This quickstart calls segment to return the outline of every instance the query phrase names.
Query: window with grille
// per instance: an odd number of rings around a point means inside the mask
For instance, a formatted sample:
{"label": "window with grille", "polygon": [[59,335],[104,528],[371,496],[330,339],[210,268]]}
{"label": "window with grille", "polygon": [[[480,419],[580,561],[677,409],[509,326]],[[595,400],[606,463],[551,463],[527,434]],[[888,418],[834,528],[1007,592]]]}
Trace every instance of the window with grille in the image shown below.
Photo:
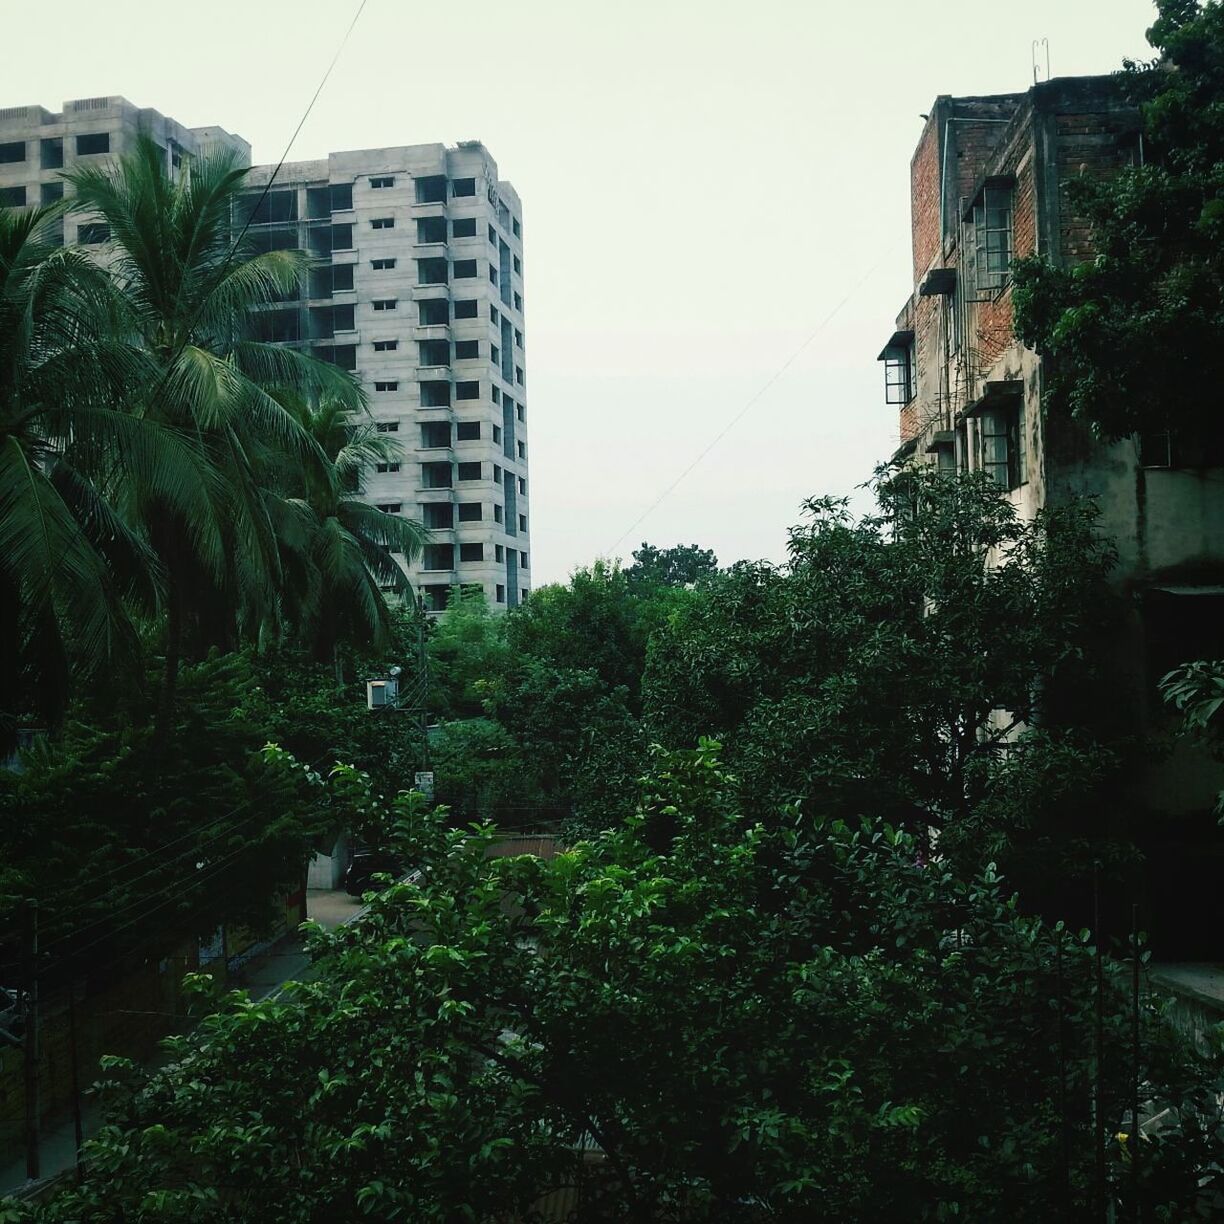
{"label": "window with grille", "polygon": [[998,290],[1007,283],[1013,255],[1013,210],[1012,187],[1008,186],[985,187],[981,197],[974,207],[976,287],[981,290]]}

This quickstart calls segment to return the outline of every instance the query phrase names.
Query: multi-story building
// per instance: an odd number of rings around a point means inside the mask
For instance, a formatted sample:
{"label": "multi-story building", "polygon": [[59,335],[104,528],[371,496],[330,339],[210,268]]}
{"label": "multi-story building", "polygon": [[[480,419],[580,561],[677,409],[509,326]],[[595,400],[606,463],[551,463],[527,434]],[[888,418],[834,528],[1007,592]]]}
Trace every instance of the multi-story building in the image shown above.
{"label": "multi-story building", "polygon": [[400,441],[403,456],[363,475],[363,496],[387,513],[417,516],[431,532],[431,541],[407,571],[430,611],[442,611],[454,586],[480,586],[492,607],[516,606],[529,592],[529,507],[521,204],[511,184],[499,179],[496,164],[480,142],[464,142],[453,148],[432,144],[333,153],[325,160],[283,164],[263,199],[274,167],[257,166],[249,177],[254,207],[249,235],[260,249],[304,248],[316,260],[297,299],[269,305],[255,320],[259,337],[301,347],[358,374],[368,393],[377,428]]}
{"label": "multi-story building", "polygon": [[[1178,438],[1167,433],[1101,443],[1064,413],[1045,411],[1043,360],[1013,335],[1010,269],[1013,259],[1035,253],[1069,266],[1093,256],[1091,226],[1069,205],[1067,183],[1084,175],[1108,176],[1143,158],[1139,116],[1115,77],[1053,79],[1022,94],[935,99],[911,162],[913,289],[879,358],[885,363],[886,399],[900,410],[900,444],[895,460],[988,472],[1022,517],[1080,496],[1096,497],[1102,529],[1118,548],[1114,582],[1126,610],[1126,625],[1116,645],[1116,691],[1099,705],[1101,718],[1146,735],[1169,727],[1155,690],[1159,677],[1182,660],[1224,657],[1224,440]],[[1162,764],[1135,763],[1123,801],[1161,817],[1149,850],[1148,911],[1180,911],[1179,930],[1208,929],[1218,916],[1186,917],[1188,899],[1214,898],[1223,859],[1212,805],[1221,783],[1218,767],[1183,741]]]}
{"label": "multi-story building", "polygon": [[[187,161],[222,147],[234,151],[241,165],[250,164],[250,147],[245,140],[216,126],[188,128],[150,108],[139,108],[121,96],[67,100],[58,114],[36,105],[0,108],[0,206],[22,207],[51,204],[64,196],[63,172],[79,166],[102,163],[133,150],[140,134],[148,134],[165,150],[169,172],[176,176]],[[86,214],[69,213],[60,236],[70,244],[101,245],[109,237],[106,226]]]}

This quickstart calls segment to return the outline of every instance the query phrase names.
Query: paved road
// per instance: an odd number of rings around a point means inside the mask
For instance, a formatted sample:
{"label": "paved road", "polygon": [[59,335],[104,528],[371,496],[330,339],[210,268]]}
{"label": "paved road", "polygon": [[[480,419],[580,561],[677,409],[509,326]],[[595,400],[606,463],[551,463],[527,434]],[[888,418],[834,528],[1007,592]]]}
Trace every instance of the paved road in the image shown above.
{"label": "paved road", "polygon": [[[294,931],[287,934],[263,954],[254,958],[235,976],[234,984],[249,990],[254,999],[264,998],[286,981],[298,978],[309,964],[300,932]],[[76,1158],[75,1129],[70,1115],[44,1122],[41,1135],[40,1154],[42,1176],[46,1179],[74,1167]],[[363,909],[362,902],[339,890],[308,889],[307,894],[307,915],[327,929],[333,929],[355,918]],[[0,1196],[11,1193],[26,1184],[24,1151],[0,1155]],[[87,1096],[83,1109],[83,1129],[86,1136],[94,1132],[102,1121],[100,1109]],[[83,1077],[87,1082],[91,1077],[86,1073]]]}

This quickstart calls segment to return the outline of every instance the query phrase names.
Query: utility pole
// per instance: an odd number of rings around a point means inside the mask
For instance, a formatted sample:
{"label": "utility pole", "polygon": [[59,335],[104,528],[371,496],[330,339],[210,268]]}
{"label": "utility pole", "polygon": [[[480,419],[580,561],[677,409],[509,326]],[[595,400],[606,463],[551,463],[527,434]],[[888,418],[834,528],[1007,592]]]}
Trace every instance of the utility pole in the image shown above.
{"label": "utility pole", "polygon": [[24,904],[22,914],[22,939],[24,1019],[23,1047],[24,1059],[26,1172],[28,1180],[38,1180],[40,1176],[39,1130],[40,1112],[39,1103],[38,982],[37,969],[38,947],[38,902],[30,897]]}

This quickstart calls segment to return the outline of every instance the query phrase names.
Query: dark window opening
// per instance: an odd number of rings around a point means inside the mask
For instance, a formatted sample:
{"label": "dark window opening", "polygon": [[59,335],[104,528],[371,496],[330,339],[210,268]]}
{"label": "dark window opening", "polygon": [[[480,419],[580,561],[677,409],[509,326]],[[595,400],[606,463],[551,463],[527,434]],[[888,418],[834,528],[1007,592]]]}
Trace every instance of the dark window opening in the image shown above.
{"label": "dark window opening", "polygon": [[476,194],[476,183],[475,178],[466,178],[462,179],[457,179],[452,182],[452,195],[457,198],[463,198],[474,197]]}
{"label": "dark window opening", "polygon": [[418,341],[419,355],[419,363],[423,366],[444,366],[449,364],[450,358],[450,343],[445,340],[425,340]]}
{"label": "dark window opening", "polygon": [[369,183],[371,189],[384,189],[393,187],[395,182],[394,177],[388,176],[380,176],[370,178]]}
{"label": "dark window opening", "polygon": [[26,143],[22,141],[0,143],[0,164],[8,164],[24,162],[26,158]]}
{"label": "dark window opening", "polygon": [[425,585],[424,590],[424,599],[425,607],[428,612],[444,612],[448,606],[450,595],[450,587],[446,585]]}
{"label": "dark window opening", "polygon": [[447,270],[447,260],[434,258],[417,260],[418,270],[418,284],[424,285],[437,284],[446,284],[448,279]]}
{"label": "dark window opening", "polygon": [[444,298],[422,300],[418,302],[418,320],[420,325],[426,326],[445,325],[448,321],[448,301]]}
{"label": "dark window opening", "polygon": [[420,403],[422,407],[448,407],[451,402],[451,387],[449,381],[437,380],[432,380],[419,383]]}
{"label": "dark window opening", "polygon": [[13,208],[24,208],[26,204],[26,186],[0,187],[0,207]]}
{"label": "dark window opening", "polygon": [[457,400],[468,400],[480,398],[480,383],[477,381],[462,381],[456,383],[455,396]]}
{"label": "dark window opening", "polygon": [[482,543],[476,542],[460,544],[460,562],[482,562],[484,559],[484,547]]}
{"label": "dark window opening", "polygon": [[458,464],[458,480],[468,482],[481,480],[482,476],[482,465],[478,462],[465,462]]}
{"label": "dark window opening", "polygon": [[377,340],[373,342],[373,350],[376,352],[386,352],[398,350],[398,340],[390,340]]}
{"label": "dark window opening", "polygon": [[417,243],[445,243],[447,236],[447,220],[443,217],[427,217],[417,219]]}
{"label": "dark window opening", "polygon": [[452,464],[448,462],[435,462],[421,464],[423,488],[436,489],[451,488],[453,484]]}
{"label": "dark window opening", "polygon": [[466,522],[481,521],[483,517],[482,511],[483,507],[481,503],[460,503],[458,507],[458,518],[460,522]]}
{"label": "dark window opening", "polygon": [[78,226],[78,242],[83,245],[95,245],[107,242],[110,237],[110,226],[104,223],[85,223]]}
{"label": "dark window opening", "polygon": [[110,153],[110,135],[106,132],[76,136],[76,151],[78,155],[93,155]]}
{"label": "dark window opening", "polygon": [[475,218],[465,218],[463,219],[457,219],[452,222],[452,236],[455,238],[475,237],[477,233],[477,222]]}
{"label": "dark window opening", "polygon": [[453,272],[455,279],[470,279],[478,276],[478,266],[476,260],[456,260],[453,265]]}
{"label": "dark window opening", "polygon": [[395,258],[380,258],[371,260],[371,268],[378,271],[395,269],[397,261]]}
{"label": "dark window opening", "polygon": [[470,441],[479,440],[480,436],[480,422],[469,422],[465,421],[457,424],[456,441]]}
{"label": "dark window opening", "polygon": [[454,527],[454,509],[453,504],[449,503],[426,503],[422,505],[424,525],[430,529],[448,529]]}
{"label": "dark window opening", "polygon": [[452,570],[454,566],[454,544],[435,543],[426,545],[424,550],[423,565],[424,570]]}
{"label": "dark window opening", "polygon": [[449,447],[451,443],[451,427],[449,422],[443,421],[431,421],[421,423],[421,447],[427,449]]}
{"label": "dark window opening", "polygon": [[475,340],[465,340],[455,342],[455,360],[469,360],[478,359],[480,355],[479,350],[479,342]]}
{"label": "dark window opening", "polygon": [[419,204],[432,203],[444,203],[446,199],[446,193],[447,181],[444,176],[430,176],[416,179],[414,184],[415,188],[415,202]]}
{"label": "dark window opening", "polygon": [[456,300],[453,305],[455,320],[476,318],[478,314],[478,302],[474,299],[467,300]]}
{"label": "dark window opening", "polygon": [[40,140],[40,165],[42,169],[58,169],[64,166],[63,138],[50,138]]}

